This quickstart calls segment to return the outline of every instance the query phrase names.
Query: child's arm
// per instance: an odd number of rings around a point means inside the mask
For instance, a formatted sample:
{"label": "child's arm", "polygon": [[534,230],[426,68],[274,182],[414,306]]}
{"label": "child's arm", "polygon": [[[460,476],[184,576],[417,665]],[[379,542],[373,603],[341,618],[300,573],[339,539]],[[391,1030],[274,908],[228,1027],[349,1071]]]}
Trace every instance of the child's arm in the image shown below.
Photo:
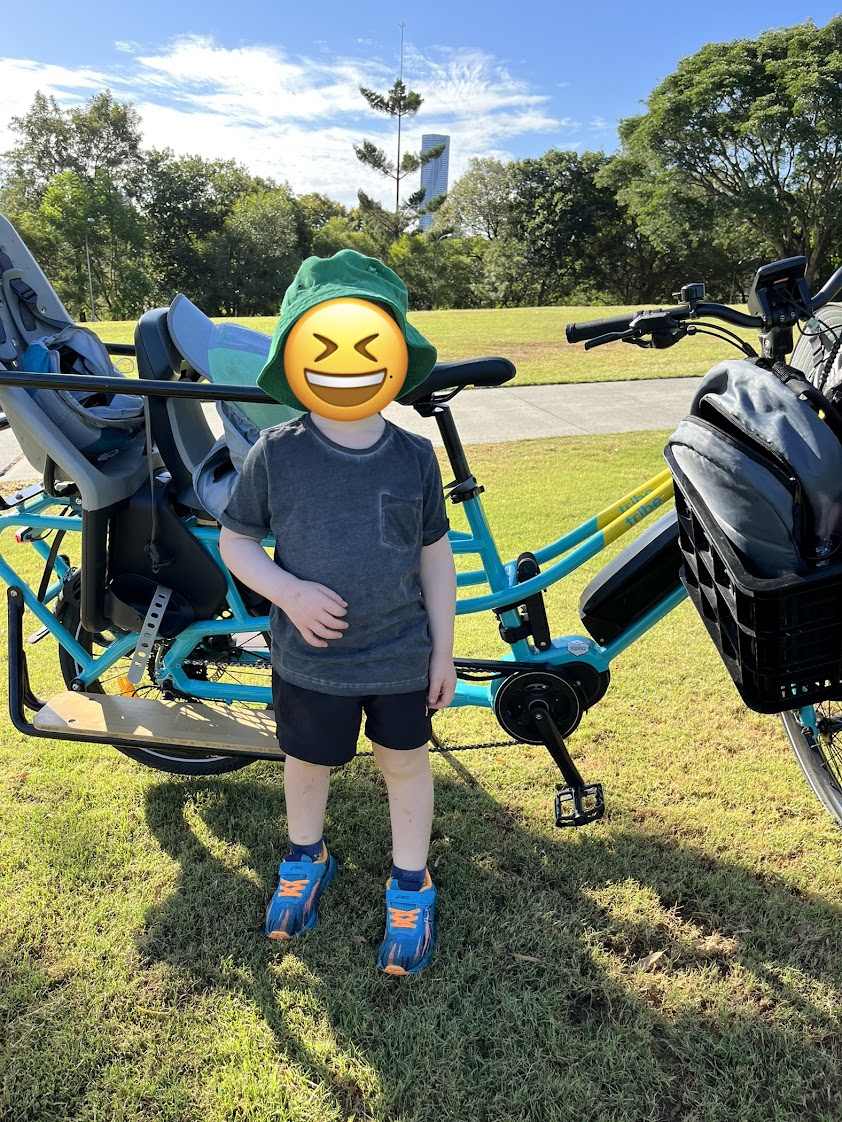
{"label": "child's arm", "polygon": [[282,609],[309,645],[316,647],[327,647],[327,639],[339,639],[348,624],[341,617],[346,614],[347,604],[337,593],[318,583],[302,580],[284,570],[271,559],[259,541],[237,533],[223,526],[220,532],[220,553],[229,570],[251,588]]}
{"label": "child's arm", "polygon": [[453,663],[453,649],[456,593],[456,578],[454,560],[447,533],[430,545],[424,546],[421,551],[420,583],[429,622],[432,645],[427,703],[429,708],[446,708],[453,699],[456,685],[456,675]]}

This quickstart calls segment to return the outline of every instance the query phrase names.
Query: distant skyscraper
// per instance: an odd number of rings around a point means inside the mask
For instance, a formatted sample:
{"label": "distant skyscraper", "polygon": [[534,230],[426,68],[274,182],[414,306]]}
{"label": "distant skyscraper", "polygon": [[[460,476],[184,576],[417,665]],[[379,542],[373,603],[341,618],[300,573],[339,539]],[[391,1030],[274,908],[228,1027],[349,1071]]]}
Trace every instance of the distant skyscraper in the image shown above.
{"label": "distant skyscraper", "polygon": [[[446,193],[448,188],[449,148],[450,137],[444,135],[428,134],[422,136],[422,154],[441,144],[446,144],[445,148],[441,155],[432,160],[421,168],[421,186],[426,189],[423,205],[428,203],[439,195]],[[420,226],[422,230],[427,230],[433,221],[433,214],[421,214],[420,219]]]}

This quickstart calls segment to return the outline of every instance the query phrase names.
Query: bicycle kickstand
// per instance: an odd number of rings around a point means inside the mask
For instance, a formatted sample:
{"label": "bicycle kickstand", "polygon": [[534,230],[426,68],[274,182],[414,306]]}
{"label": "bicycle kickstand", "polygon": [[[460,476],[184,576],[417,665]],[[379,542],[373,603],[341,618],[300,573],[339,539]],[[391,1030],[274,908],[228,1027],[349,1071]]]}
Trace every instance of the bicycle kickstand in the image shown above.
{"label": "bicycle kickstand", "polygon": [[554,805],[557,827],[583,826],[603,817],[605,807],[602,784],[585,784],[569,753],[564,740],[545,702],[536,698],[529,704],[528,708],[536,730],[566,781],[567,786],[558,784]]}

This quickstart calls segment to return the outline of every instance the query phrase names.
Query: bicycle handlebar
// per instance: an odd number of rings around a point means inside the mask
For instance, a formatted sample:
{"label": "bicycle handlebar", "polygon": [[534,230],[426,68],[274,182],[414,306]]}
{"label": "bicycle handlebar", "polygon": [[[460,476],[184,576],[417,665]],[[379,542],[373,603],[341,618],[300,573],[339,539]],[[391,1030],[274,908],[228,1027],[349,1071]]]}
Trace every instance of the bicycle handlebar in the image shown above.
{"label": "bicycle handlebar", "polygon": [[565,330],[567,341],[571,343],[587,342],[609,336],[605,341],[613,341],[623,333],[633,330],[637,334],[646,334],[648,330],[672,320],[674,326],[688,319],[703,316],[710,316],[741,327],[760,328],[764,325],[760,317],[747,315],[728,306],[714,302],[700,302],[692,306],[687,304],[664,308],[638,311],[626,315],[568,324]]}
{"label": "bicycle handlebar", "polygon": [[573,343],[588,341],[600,335],[624,331],[628,329],[633,319],[642,313],[636,312],[628,315],[611,317],[578,323],[567,324],[565,330],[567,341]]}
{"label": "bicycle handlebar", "polygon": [[[711,316],[741,327],[760,329],[764,325],[761,317],[748,315],[726,305],[714,302],[701,302],[695,306],[694,316]],[[678,318],[688,318],[691,314],[689,306],[685,304],[686,315]]]}
{"label": "bicycle handlebar", "polygon": [[842,289],[842,267],[832,275],[821,289],[812,298],[811,303],[812,311],[816,311],[834,299]]}
{"label": "bicycle handlebar", "polygon": [[[568,324],[565,331],[567,340],[570,344],[584,342],[590,346],[598,346],[604,343],[622,340],[640,345],[668,346],[689,332],[684,322],[705,316],[714,318],[739,327],[769,331],[774,324],[757,315],[748,315],[724,304],[704,300],[665,308],[634,312],[624,315]],[[842,268],[839,268],[802,310],[804,317],[817,311],[842,292]],[[643,343],[643,336],[653,335],[653,343]]]}

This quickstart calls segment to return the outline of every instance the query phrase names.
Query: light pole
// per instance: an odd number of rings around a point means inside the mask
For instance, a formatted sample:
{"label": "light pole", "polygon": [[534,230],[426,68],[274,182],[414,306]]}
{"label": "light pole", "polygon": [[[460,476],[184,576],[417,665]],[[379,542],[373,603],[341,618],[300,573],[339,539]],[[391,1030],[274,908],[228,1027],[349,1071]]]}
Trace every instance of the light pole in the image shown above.
{"label": "light pole", "polygon": [[89,245],[88,232],[87,226],[94,224],[96,220],[93,218],[88,218],[85,233],[85,245],[87,268],[89,295],[89,300],[92,320],[96,322],[97,318],[93,293],[91,265]]}

